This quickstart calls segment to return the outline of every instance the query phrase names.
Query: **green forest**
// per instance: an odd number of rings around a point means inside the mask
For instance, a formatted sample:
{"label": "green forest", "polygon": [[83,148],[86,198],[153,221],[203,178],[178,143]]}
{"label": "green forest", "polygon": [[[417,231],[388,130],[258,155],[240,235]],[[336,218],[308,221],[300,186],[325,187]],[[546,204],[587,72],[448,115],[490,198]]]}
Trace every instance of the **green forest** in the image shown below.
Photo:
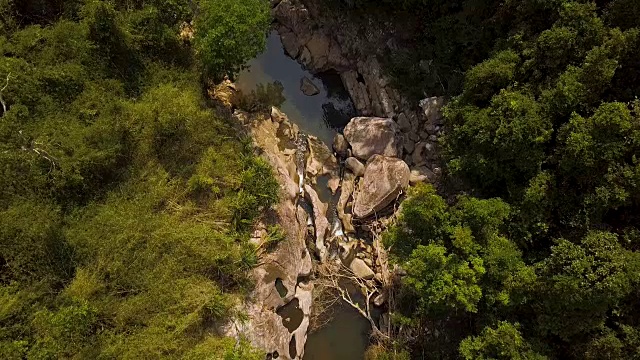
{"label": "green forest", "polygon": [[[267,164],[254,156],[249,141],[241,137],[228,118],[213,111],[204,94],[203,79],[230,74],[263,49],[269,21],[268,5],[261,1],[201,0],[197,17],[190,1],[184,0],[0,0],[0,236],[0,359],[264,359],[264,354],[215,333],[216,324],[238,311],[234,304],[250,289],[248,275],[256,260],[255,248],[248,243],[249,226],[262,209],[276,202],[278,187]],[[198,31],[192,47],[180,36],[183,23],[193,21]]]}
{"label": "green forest", "polygon": [[[256,249],[248,241],[253,220],[278,200],[278,185],[268,164],[254,154],[250,139],[244,138],[224,111],[217,111],[206,95],[206,86],[236,73],[264,48],[271,19],[267,0],[0,0],[0,359],[192,359],[259,360],[265,355],[244,342],[222,337],[215,330],[226,318],[244,316],[236,304],[251,290],[250,271],[257,263]],[[398,288],[391,319],[396,335],[393,345],[370,356],[373,360],[428,359],[640,359],[640,98],[640,0],[325,0],[353,13],[382,12],[400,22],[418,24],[412,39],[383,62],[394,84],[410,99],[444,94],[446,131],[441,143],[444,175],[442,184],[412,188],[394,225],[383,236],[393,262],[407,272]]]}
{"label": "green forest", "polygon": [[[450,100],[445,109],[446,133],[441,143],[447,177],[437,192],[431,185],[415,188],[405,202],[397,225],[385,235],[395,261],[408,272],[402,283],[396,313],[392,316],[400,334],[398,346],[417,359],[640,359],[640,99],[640,1],[507,0],[503,1],[478,0],[450,1],[404,1],[406,10],[417,13],[425,32],[415,34],[414,45],[387,68],[409,94],[418,89],[448,95]],[[426,74],[403,66],[408,59],[432,59],[433,72]],[[368,10],[383,6],[365,0],[350,4]],[[438,71],[443,83],[434,85],[433,73]],[[412,82],[402,79],[412,74]]]}

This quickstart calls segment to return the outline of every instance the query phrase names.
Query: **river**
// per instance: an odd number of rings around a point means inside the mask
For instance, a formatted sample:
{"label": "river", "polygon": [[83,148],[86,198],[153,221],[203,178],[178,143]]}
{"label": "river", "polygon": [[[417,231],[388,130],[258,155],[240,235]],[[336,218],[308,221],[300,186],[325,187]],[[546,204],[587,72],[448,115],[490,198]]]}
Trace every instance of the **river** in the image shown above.
{"label": "river", "polygon": [[[296,61],[288,57],[284,52],[279,36],[275,31],[269,34],[266,51],[250,62],[247,69],[241,72],[236,81],[236,87],[244,93],[255,89],[257,85],[277,81],[283,85],[283,94],[286,100],[280,107],[293,123],[297,124],[303,132],[313,135],[330,146],[334,135],[341,130],[356,113],[355,109],[338,75],[333,73],[314,75],[307,71]],[[334,316],[328,324],[309,335],[305,350],[304,360],[360,360],[364,358],[364,353],[369,342],[369,323],[345,303],[333,311]],[[300,82],[303,77],[310,79],[321,92],[314,96],[305,96],[300,89]]]}
{"label": "river", "polygon": [[[247,93],[255,89],[257,84],[264,84],[276,81],[280,82],[284,88],[283,94],[286,100],[280,107],[290,120],[298,125],[302,131],[315,136],[330,146],[336,132],[341,131],[351,118],[356,115],[355,109],[348,94],[344,88],[338,73],[326,73],[314,75],[307,71],[296,61],[288,57],[284,52],[280,38],[274,30],[268,37],[266,51],[248,63],[248,68],[240,73],[236,82],[237,89]],[[307,96],[300,91],[300,82],[303,77],[310,79],[320,91],[319,95]]]}

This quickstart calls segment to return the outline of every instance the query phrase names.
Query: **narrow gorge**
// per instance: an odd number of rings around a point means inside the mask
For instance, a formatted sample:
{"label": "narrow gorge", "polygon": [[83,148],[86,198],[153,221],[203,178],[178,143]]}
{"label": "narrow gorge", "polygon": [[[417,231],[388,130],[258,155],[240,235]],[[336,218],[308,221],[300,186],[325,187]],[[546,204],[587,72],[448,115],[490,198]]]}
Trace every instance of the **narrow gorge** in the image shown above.
{"label": "narrow gorge", "polygon": [[[442,114],[443,98],[427,98],[413,105],[389,85],[374,54],[364,60],[350,57],[347,47],[356,40],[330,28],[319,26],[319,13],[313,13],[302,1],[272,1],[274,21],[266,52],[251,62],[234,83],[227,81],[210,90],[210,96],[230,109],[242,130],[252,138],[255,147],[275,170],[283,193],[279,205],[256,226],[253,241],[261,251],[261,260],[253,275],[257,285],[246,304],[241,305],[248,312],[248,322],[235,321],[224,329],[227,335],[244,337],[267,352],[267,358],[306,359],[363,358],[370,336],[381,339],[388,335],[388,290],[401,274],[401,269],[389,269],[386,253],[380,241],[380,234],[392,220],[408,187],[421,182],[436,183],[440,172],[437,156],[437,141],[442,132]],[[237,99],[267,84],[273,84],[281,88],[284,101],[280,108],[273,107],[268,111],[245,111],[238,108]],[[282,227],[286,238],[272,249],[267,249],[268,232],[275,224]]]}

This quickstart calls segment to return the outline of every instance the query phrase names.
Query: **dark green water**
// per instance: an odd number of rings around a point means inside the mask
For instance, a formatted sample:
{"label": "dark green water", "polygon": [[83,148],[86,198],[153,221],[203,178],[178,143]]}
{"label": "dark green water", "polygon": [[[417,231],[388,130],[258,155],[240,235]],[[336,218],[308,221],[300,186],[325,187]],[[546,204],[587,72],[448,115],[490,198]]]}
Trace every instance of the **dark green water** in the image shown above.
{"label": "dark green water", "polygon": [[369,323],[353,309],[345,304],[336,309],[334,318],[329,324],[313,333],[308,338],[305,350],[304,360],[362,360],[369,341],[369,334],[370,330]]}
{"label": "dark green water", "polygon": [[[337,74],[326,73],[316,76],[307,71],[299,64],[285,54],[278,35],[274,32],[269,35],[266,51],[249,63],[250,67],[239,75],[236,84],[239,90],[246,92],[254,90],[257,84],[278,81],[283,85],[286,100],[280,108],[286,113],[292,122],[296,124],[306,133],[317,137],[330,147],[334,135],[343,128],[356,113],[351,101]],[[362,360],[369,341],[370,324],[346,304],[334,309],[334,319],[323,328],[309,335],[305,351],[304,360]],[[300,80],[306,76],[321,90],[318,95],[309,97],[300,92]],[[331,194],[320,189],[326,189],[326,184],[317,188],[322,192],[321,196],[330,198]],[[288,308],[281,311],[288,316],[293,313]],[[293,318],[287,322],[297,321]]]}

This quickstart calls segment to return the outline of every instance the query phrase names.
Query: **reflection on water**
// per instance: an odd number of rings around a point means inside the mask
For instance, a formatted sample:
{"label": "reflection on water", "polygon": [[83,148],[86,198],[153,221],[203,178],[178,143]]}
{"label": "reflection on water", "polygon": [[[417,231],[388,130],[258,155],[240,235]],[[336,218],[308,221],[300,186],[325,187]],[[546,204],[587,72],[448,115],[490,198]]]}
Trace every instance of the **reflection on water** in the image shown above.
{"label": "reflection on water", "polygon": [[358,314],[357,311],[344,304],[341,308],[335,311],[333,320],[322,328],[311,334],[308,338],[305,349],[304,360],[360,360],[364,359],[364,353],[368,344],[369,334],[370,330],[368,321]]}
{"label": "reflection on water", "polygon": [[[341,82],[339,75],[334,73],[324,73],[316,77],[307,71],[296,61],[288,57],[284,52],[279,36],[275,31],[269,35],[266,51],[248,64],[249,68],[240,73],[236,82],[237,88],[246,94],[256,89],[258,84],[271,83],[277,81],[283,85],[284,89],[283,94],[286,99],[281,108],[300,129],[309,134],[317,136],[320,140],[330,145],[336,131],[340,131],[355,114],[355,109]],[[321,90],[317,96],[305,96],[300,89],[300,80],[306,76]]]}

